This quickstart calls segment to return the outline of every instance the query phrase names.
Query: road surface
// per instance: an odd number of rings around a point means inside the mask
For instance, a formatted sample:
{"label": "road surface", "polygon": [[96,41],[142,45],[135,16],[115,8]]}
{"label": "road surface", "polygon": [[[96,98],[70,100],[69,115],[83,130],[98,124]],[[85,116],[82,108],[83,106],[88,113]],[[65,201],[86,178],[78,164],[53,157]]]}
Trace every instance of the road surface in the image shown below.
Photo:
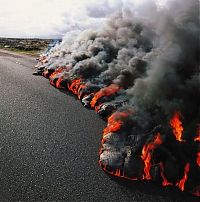
{"label": "road surface", "polygon": [[35,58],[16,54],[0,50],[0,139],[0,201],[107,201],[134,201],[139,202],[154,201],[158,202],[175,201],[196,201],[196,199],[186,194],[168,189],[162,189],[151,183],[136,183],[129,185],[125,182],[118,181],[112,179],[103,172],[98,165],[98,152],[102,131],[105,124],[93,111],[85,109],[78,100],[71,95],[63,93],[51,86],[45,78],[34,76],[32,74],[34,65],[36,64]]}

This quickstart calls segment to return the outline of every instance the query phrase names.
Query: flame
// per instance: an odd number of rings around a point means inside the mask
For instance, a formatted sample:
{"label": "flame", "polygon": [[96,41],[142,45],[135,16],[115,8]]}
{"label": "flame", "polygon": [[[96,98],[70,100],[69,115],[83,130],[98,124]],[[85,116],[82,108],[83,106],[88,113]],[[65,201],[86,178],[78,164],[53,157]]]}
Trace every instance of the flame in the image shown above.
{"label": "flame", "polygon": [[160,163],[161,173],[161,177],[163,180],[162,185],[165,186],[174,185],[172,183],[168,182],[164,174],[164,167],[162,162]]}
{"label": "flame", "polygon": [[82,90],[87,87],[86,86],[85,84],[80,84],[80,85],[77,92],[78,99],[81,99],[82,94],[81,90]]}
{"label": "flame", "polygon": [[108,119],[108,123],[106,128],[104,129],[103,134],[104,135],[105,135],[111,132],[115,132],[119,130],[120,130],[120,129],[123,124],[124,123],[122,119],[123,119],[129,116],[129,113],[127,112],[118,112],[120,111],[113,113]]}
{"label": "flame", "polygon": [[[153,152],[157,147],[157,146],[162,144],[162,141],[160,133],[157,133],[154,138],[152,142],[144,145],[142,149],[141,159],[143,160],[144,164],[143,173],[142,177],[136,178],[126,177],[123,168],[117,168],[111,172],[105,164],[104,166],[99,160],[99,163],[104,171],[112,175],[120,177],[131,180],[145,179],[148,180],[152,179],[150,172],[152,164],[152,156]],[[105,136],[109,133],[113,133],[119,131],[124,124],[125,120],[132,112],[125,111],[123,112],[117,111],[111,115],[108,119],[107,126],[103,131],[103,137],[101,141],[102,145],[106,140]],[[91,106],[97,110],[101,104],[97,105],[98,100],[103,97],[112,95],[118,92],[121,88],[116,84],[112,84],[98,91],[94,96],[91,102],[90,101]],[[43,71],[43,76],[50,78],[50,83],[58,88],[62,88],[61,83],[64,80],[62,75],[63,71],[69,71],[71,67],[64,67],[66,66],[57,68],[52,74],[47,70]],[[179,142],[184,141],[182,138],[183,131],[184,129],[182,125],[180,112],[175,112],[173,116],[170,121],[170,125],[176,138]],[[83,82],[82,78],[78,78],[73,80],[67,84],[68,90],[75,94],[80,100],[82,91],[86,86],[85,82]],[[185,187],[185,182],[187,181],[190,168],[190,164],[188,162],[184,168],[184,174],[182,178],[175,184],[183,191]],[[160,175],[162,179],[162,185],[165,186],[174,185],[167,180],[164,174],[164,166],[162,162],[160,162]],[[197,129],[197,135],[194,139],[194,141],[200,141],[200,123]],[[200,152],[197,152],[197,156],[196,161],[198,166],[200,167]],[[101,154],[104,150],[100,149],[99,154]],[[194,194],[198,196],[199,192],[196,192]],[[55,79],[57,80],[55,84]]]}
{"label": "flame", "polygon": [[73,79],[75,80],[71,81],[71,84],[68,84],[68,90],[70,90],[73,94],[77,95],[78,93],[79,86],[81,85],[81,79]]}
{"label": "flame", "polygon": [[95,95],[94,97],[90,103],[92,108],[94,108],[97,102],[101,97],[105,96],[109,96],[113,94],[114,94],[120,90],[120,87],[119,86],[115,84],[112,84],[108,86],[99,90]]}
{"label": "flame", "polygon": [[69,84],[68,85],[68,90],[69,90],[74,94],[78,96],[78,99],[80,99],[81,95],[81,90],[85,88],[86,86],[81,79],[75,79]]}
{"label": "flame", "polygon": [[187,175],[190,169],[190,165],[188,162],[185,166],[184,170],[184,174],[183,178],[175,185],[179,187],[181,191],[184,191],[185,186],[185,182],[187,181],[188,176]]}
{"label": "flame", "polygon": [[141,157],[144,162],[145,166],[144,167],[144,172],[143,179],[147,179],[148,180],[152,179],[150,174],[151,162],[151,155],[153,151],[156,147],[157,146],[163,143],[162,142],[162,141],[160,133],[157,133],[157,134],[154,139],[153,142],[148,143],[150,144],[146,144],[143,146],[142,153]]}
{"label": "flame", "polygon": [[55,70],[50,76],[49,78],[52,80],[60,73],[64,72],[63,71],[67,69],[65,66],[64,67],[60,67]]}
{"label": "flame", "polygon": [[200,135],[196,137],[195,136],[194,141],[200,141]]}
{"label": "flame", "polygon": [[180,120],[180,116],[181,116],[180,112],[175,112],[171,120],[170,119],[170,124],[173,130],[173,134],[175,135],[177,141],[183,141],[182,139],[182,135],[184,128],[183,130],[182,122]]}
{"label": "flame", "polygon": [[56,82],[56,88],[62,88],[61,83],[63,81],[63,77],[62,77],[58,78],[58,80]]}

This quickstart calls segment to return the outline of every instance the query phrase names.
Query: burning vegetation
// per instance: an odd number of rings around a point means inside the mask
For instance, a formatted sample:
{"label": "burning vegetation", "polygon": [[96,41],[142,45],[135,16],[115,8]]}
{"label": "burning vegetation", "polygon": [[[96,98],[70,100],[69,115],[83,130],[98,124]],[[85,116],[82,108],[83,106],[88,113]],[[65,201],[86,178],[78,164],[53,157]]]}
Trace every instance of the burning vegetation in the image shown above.
{"label": "burning vegetation", "polygon": [[174,1],[165,8],[158,9],[155,5],[151,5],[151,13],[146,10],[139,12],[124,10],[115,14],[109,18],[106,25],[100,31],[86,31],[76,36],[65,37],[61,43],[50,50],[47,54],[40,57],[35,74],[42,75],[50,80],[50,84],[58,88],[67,90],[75,94],[85,107],[94,109],[107,122],[107,126],[104,130],[99,153],[99,163],[103,170],[109,174],[132,180],[151,180],[157,182],[163,186],[177,186],[181,191],[185,190],[195,195],[200,196],[200,119],[199,105],[200,101],[199,44],[199,15],[198,11],[199,1],[195,0],[187,1]]}

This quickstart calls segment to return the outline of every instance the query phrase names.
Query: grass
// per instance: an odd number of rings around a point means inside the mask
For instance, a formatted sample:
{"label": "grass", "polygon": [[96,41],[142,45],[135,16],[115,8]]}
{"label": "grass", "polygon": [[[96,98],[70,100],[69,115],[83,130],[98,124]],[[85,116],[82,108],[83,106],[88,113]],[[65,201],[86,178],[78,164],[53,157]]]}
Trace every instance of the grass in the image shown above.
{"label": "grass", "polygon": [[11,51],[16,53],[28,55],[33,56],[37,56],[43,52],[48,46],[51,41],[51,39],[33,39],[15,38],[4,38],[0,37],[0,49],[5,49],[3,50]]}

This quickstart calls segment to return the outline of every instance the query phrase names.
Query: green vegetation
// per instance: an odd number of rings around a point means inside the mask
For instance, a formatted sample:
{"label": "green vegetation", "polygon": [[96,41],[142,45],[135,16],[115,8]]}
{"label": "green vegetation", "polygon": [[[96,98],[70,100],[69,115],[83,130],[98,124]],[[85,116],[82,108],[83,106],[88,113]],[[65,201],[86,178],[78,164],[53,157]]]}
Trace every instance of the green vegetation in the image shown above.
{"label": "green vegetation", "polygon": [[13,38],[0,38],[0,49],[2,49],[12,51],[19,53],[26,54],[34,56],[36,56],[38,55],[45,50],[48,46],[48,45],[51,41],[51,39],[31,39]]}

